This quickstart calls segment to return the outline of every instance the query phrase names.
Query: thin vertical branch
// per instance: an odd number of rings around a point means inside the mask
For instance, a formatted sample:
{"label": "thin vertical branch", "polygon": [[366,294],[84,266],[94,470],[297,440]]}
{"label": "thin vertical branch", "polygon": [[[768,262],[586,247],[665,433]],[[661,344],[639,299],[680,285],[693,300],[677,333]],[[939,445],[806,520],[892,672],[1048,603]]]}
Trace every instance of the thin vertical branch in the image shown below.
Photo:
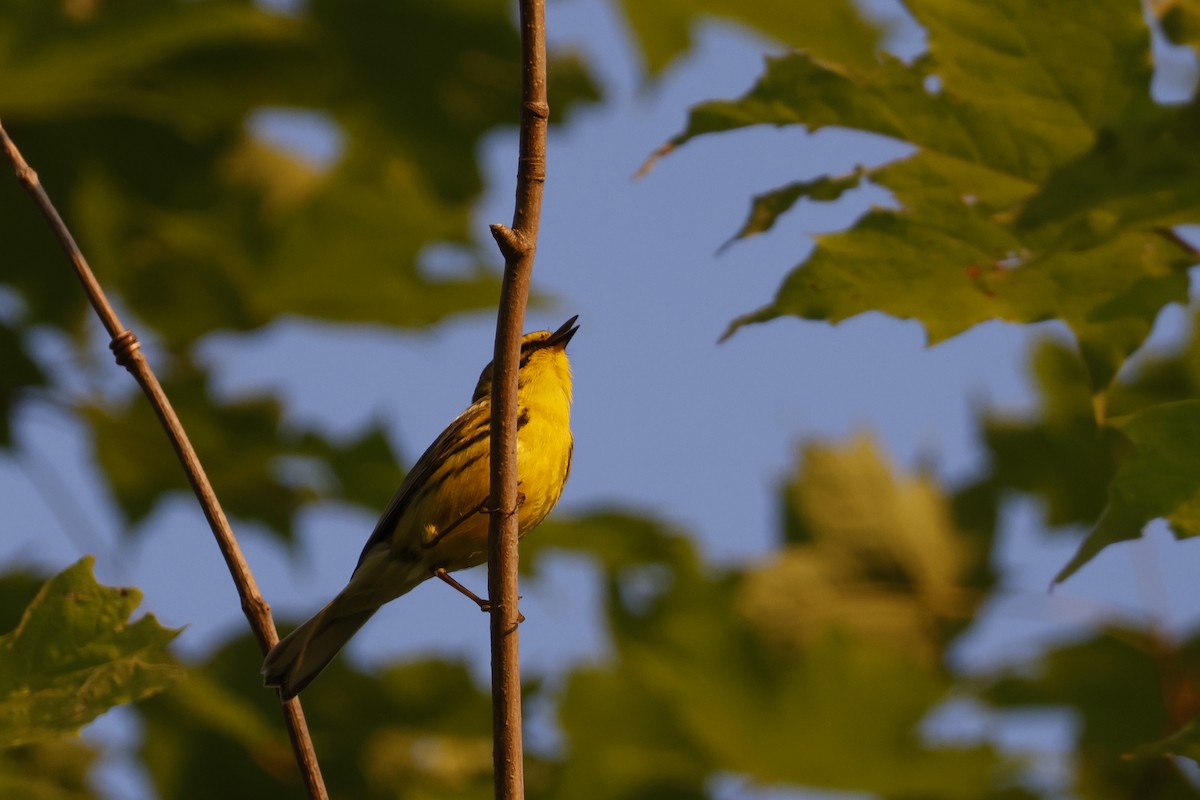
{"label": "thin vertical branch", "polygon": [[[129,371],[145,393],[182,465],[212,530],[239,594],[243,611],[264,653],[279,640],[269,606],[263,598],[199,459],[160,384],[142,352],[136,336],[122,324],[69,230],[42,186],[36,173],[27,163],[0,122],[0,146],[13,167],[18,181],[30,195],[68,256],[94,309],[111,338],[110,346],[118,363]],[[299,701],[294,699],[281,705],[294,753],[310,799],[324,800],[328,797]]]}
{"label": "thin vertical branch", "polygon": [[522,83],[519,150],[515,206],[512,227],[494,224],[490,229],[505,259],[494,353],[494,378],[492,390],[489,562],[488,586],[492,609],[490,617],[492,671],[495,800],[521,800],[524,796],[521,690],[519,659],[518,561],[517,392],[519,352],[537,240],[545,178],[547,121],[549,113],[546,86],[546,59],[544,0],[519,0],[522,53]]}

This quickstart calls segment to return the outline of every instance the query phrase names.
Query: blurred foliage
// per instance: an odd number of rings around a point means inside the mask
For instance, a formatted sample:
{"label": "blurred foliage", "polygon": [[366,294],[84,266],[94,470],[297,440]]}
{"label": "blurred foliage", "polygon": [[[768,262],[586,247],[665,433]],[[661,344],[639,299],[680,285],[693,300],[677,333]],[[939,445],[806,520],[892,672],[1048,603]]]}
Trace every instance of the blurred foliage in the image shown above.
{"label": "blurred foliage", "polygon": [[1196,0],[1159,0],[1151,6],[1161,21],[1163,31],[1170,41],[1176,44],[1189,45],[1194,48],[1200,46],[1200,3]]}
{"label": "blurred foliage", "polygon": [[[962,673],[949,654],[992,596],[995,496],[972,485],[949,497],[926,475],[897,472],[867,437],[806,446],[779,497],[779,550],[757,563],[717,570],[701,561],[688,536],[644,516],[616,511],[551,520],[528,541],[523,562],[535,581],[546,555],[570,549],[597,564],[609,653],[571,668],[561,679],[527,685],[527,706],[554,707],[559,745],[528,756],[529,798],[709,798],[717,776],[734,775],[751,784],[843,790],[887,798],[1055,798],[1065,789],[1080,798],[1191,798],[1200,793],[1162,752],[1189,754],[1188,729],[1166,742],[1150,744],[1183,726],[1200,705],[1200,637],[1176,643],[1148,629],[1112,628],[1083,641],[1050,646],[1037,662],[998,668],[991,674]],[[427,659],[364,673],[343,656],[304,695],[305,709],[333,796],[397,798],[490,797],[490,709],[486,692],[461,663]],[[248,634],[218,649],[170,688],[133,706],[144,727],[140,756],[159,798],[296,796],[301,792],[273,693],[262,690],[257,672],[262,653]],[[1077,717],[1075,750],[1063,756],[1066,786],[1045,785],[1027,765],[1032,752],[926,735],[923,723],[950,702],[968,697],[999,714],[1063,708]],[[20,748],[1,751],[0,781],[63,781],[38,772],[52,754]],[[88,797],[55,788],[29,797]],[[28,597],[27,579],[0,596]],[[373,624],[417,624],[381,618]]]}
{"label": "blurred foliage", "polygon": [[[369,506],[382,504],[404,477],[382,428],[374,426],[349,441],[334,441],[314,431],[299,432],[282,425],[283,404],[271,397],[245,399],[212,408],[204,375],[197,370],[177,371],[163,385],[193,440],[207,442],[203,461],[227,513],[262,522],[271,530],[290,539],[294,515],[305,504],[329,496]],[[139,396],[119,409],[83,404],[79,410],[92,426],[99,463],[133,523],[149,516],[164,493],[189,490],[174,453],[154,431],[156,420],[150,406]]]}
{"label": "blurred foliage", "polygon": [[[778,559],[743,569],[715,573],[701,563],[688,538],[645,518],[612,512],[550,523],[528,542],[527,563],[564,547],[593,556],[599,566],[613,656],[573,670],[560,691],[532,685],[529,693],[556,701],[564,751],[534,756],[529,767],[529,797],[705,797],[713,775],[731,771],[760,781],[877,792],[888,796],[991,797],[1015,777],[1017,765],[987,747],[939,747],[923,741],[916,727],[954,688],[942,660],[949,640],[938,618],[971,614],[958,595],[972,593],[961,581],[972,561],[986,556],[957,531],[950,507],[926,479],[893,474],[865,438],[842,447],[811,448],[789,494],[800,496],[815,543],[788,544]],[[351,668],[343,657],[303,697],[330,789],[336,796],[417,798],[490,796],[489,705],[461,664],[423,661],[367,676]],[[269,735],[277,708],[254,674],[261,655],[248,635],[223,649],[185,682],[137,707],[148,725],[143,755],[162,797],[202,797],[213,790],[204,777],[214,756],[226,766],[234,797],[262,797],[296,786],[281,734]],[[780,582],[778,571],[811,554],[845,582],[829,589],[836,597],[795,597],[805,586]],[[899,521],[884,514],[846,525],[839,514],[861,501],[861,493],[890,486],[910,514]],[[823,613],[859,599],[845,614]],[[941,543],[929,549],[929,524]]]}
{"label": "blurred foliage", "polygon": [[989,547],[956,529],[953,508],[931,477],[896,476],[868,438],[859,437],[844,448],[809,443],[802,455],[803,468],[783,490],[785,547],[775,562],[751,574],[740,600],[744,613],[764,627],[763,634],[788,649],[803,650],[809,639],[831,626],[849,628],[879,647],[902,650],[909,656],[936,664],[956,621],[972,618],[983,588],[991,582],[986,560]]}
{"label": "blurred foliage", "polygon": [[[857,441],[844,448],[811,448],[791,490],[803,511],[812,543],[790,544],[767,564],[715,574],[702,566],[682,537],[640,528],[639,539],[663,539],[658,549],[668,555],[647,575],[646,565],[604,567],[608,616],[616,654],[612,663],[573,674],[562,702],[562,716],[571,756],[563,771],[562,797],[588,796],[585,789],[605,779],[604,797],[695,796],[705,784],[696,767],[751,776],[756,781],[873,792],[893,796],[957,796],[965,787],[978,786],[971,796],[986,796],[1003,765],[989,748],[929,747],[917,734],[916,725],[950,690],[941,662],[944,641],[935,622],[949,602],[946,582],[959,575],[964,563],[946,506],[917,480],[889,474],[869,442]],[[881,487],[891,487],[897,504],[909,506],[907,519],[871,513],[847,520],[841,514]],[[654,737],[648,748],[611,733],[617,727]],[[943,553],[918,553],[930,535],[945,538]],[[657,720],[649,730],[631,721],[646,716]],[[607,725],[587,722],[598,713]],[[826,585],[806,583],[814,574]],[[849,597],[857,605],[839,608]]]}
{"label": "blurred foliage", "polygon": [[[339,658],[304,697],[305,711],[332,795],[365,798],[489,797],[491,792],[491,721],[489,696],[474,684],[463,665],[425,661],[391,668],[376,675],[361,674]],[[177,687],[137,707],[147,731],[141,755],[162,797],[183,798],[212,797],[212,760],[222,763],[222,795],[232,798],[261,798],[302,791],[288,744],[280,725],[277,697],[262,688],[258,670],[263,656],[252,638],[244,636],[221,649]]]}
{"label": "blurred foliage", "polygon": [[[1032,354],[1040,405],[1022,416],[981,411],[987,468],[955,491],[894,468],[869,438],[806,444],[779,494],[778,550],[756,563],[718,569],[704,563],[687,536],[643,515],[614,510],[547,522],[523,547],[523,567],[535,580],[545,553],[570,549],[597,566],[610,651],[527,690],[530,701],[554,710],[558,744],[528,758],[530,798],[711,798],[720,779],[901,798],[1193,798],[1200,792],[1167,754],[1197,757],[1200,640],[1126,625],[1047,647],[1037,661],[966,675],[951,655],[997,594],[995,541],[1001,504],[1016,491],[1036,497],[1053,529],[1095,528],[1072,569],[1106,543],[1136,535],[1149,518],[1167,517],[1181,536],[1195,533],[1200,337],[1122,371],[1165,303],[1185,300],[1192,253],[1167,228],[1197,215],[1196,102],[1164,107],[1150,100],[1149,31],[1136,0],[1065,4],[1002,0],[906,0],[931,49],[909,63],[877,52],[884,32],[849,3],[622,1],[619,5],[651,76],[686,51],[701,23],[737,24],[797,49],[769,61],[759,84],[740,100],[699,105],[676,141],[754,124],[850,127],[913,144],[904,159],[839,175],[805,176],[759,195],[736,239],[765,231],[802,200],[832,202],[869,181],[892,191],[898,208],[872,210],[845,232],[824,235],[768,307],[734,324],[786,314],[836,321],[872,309],[919,319],[935,342],[989,319],[1065,322],[1078,347],[1043,341]],[[483,187],[476,156],[483,138],[516,120],[519,51],[510,7],[495,0],[313,0],[283,14],[244,0],[15,0],[0,7],[0,115],[60,206],[99,275],[161,357],[163,379],[230,512],[289,537],[296,510],[320,498],[381,506],[402,475],[391,445],[376,427],[342,440],[287,427],[280,398],[216,399],[196,349],[209,332],[251,332],[287,316],[418,328],[493,304],[499,283],[469,215]],[[15,573],[0,585],[0,725],[10,746],[0,749],[0,797],[60,799],[98,796],[87,775],[98,754],[71,732],[115,703],[132,701],[143,732],[138,757],[160,798],[299,796],[300,788],[273,694],[260,688],[261,653],[247,634],[183,669],[162,652],[173,633],[146,617],[128,624],[140,595],[96,585],[84,561],[48,582]],[[64,406],[88,425],[99,464],[130,524],[146,517],[183,479],[144,402],[93,383],[90,315],[53,239],[16,185],[0,183],[0,288],[6,302],[0,325],[0,445],[12,445],[11,415],[32,398]],[[431,659],[363,673],[340,657],[303,698],[333,797],[413,799],[491,797],[489,698],[463,664]],[[1029,751],[980,738],[950,742],[925,731],[929,719],[964,698],[996,717],[1053,709],[1076,720],[1060,786],[1038,777]],[[262,112],[302,114],[330,134],[328,157],[296,154],[262,134]],[[552,55],[554,117],[598,95],[586,65],[565,52]],[[1196,2],[1167,0],[1152,5],[1171,41],[1197,46]],[[74,345],[72,381],[30,344],[48,330]],[[472,267],[449,276],[427,271],[422,256],[432,244],[453,246]]]}
{"label": "blurred foliage", "polygon": [[42,387],[45,383],[45,375],[37,363],[27,355],[23,347],[21,331],[0,322],[0,375],[5,376],[0,386],[0,447],[9,447],[12,443],[11,416],[18,401],[34,387]]}
{"label": "blurred foliage", "polygon": [[60,739],[0,749],[0,795],[15,800],[89,800],[98,796],[89,783],[89,770],[97,760],[97,753],[77,738],[65,737]]}
{"label": "blurred foliage", "polygon": [[1195,678],[1200,670],[1200,636],[1175,644],[1150,631],[1126,628],[1112,628],[1084,641],[1061,646],[1043,656],[1039,662],[999,676],[982,692],[983,698],[998,708],[1069,707],[1078,722],[1074,737],[1073,793],[1085,798],[1169,798],[1198,796],[1200,790],[1177,766],[1164,758],[1132,759],[1127,757],[1135,747],[1177,728],[1200,709],[1200,696]]}
{"label": "blurred foliage", "polygon": [[[562,682],[528,684],[526,705],[555,707],[560,745],[529,756],[529,798],[709,798],[716,776],[734,774],[752,784],[841,790],[888,798],[1053,798],[1066,789],[1079,798],[1200,798],[1174,763],[1148,751],[1131,761],[1123,756],[1177,728],[1197,711],[1200,638],[1177,643],[1144,629],[1116,628],[1050,648],[1035,664],[1003,667],[988,675],[961,673],[948,655],[958,638],[968,632],[993,589],[991,532],[977,521],[995,514],[991,496],[969,488],[949,498],[925,475],[897,472],[866,437],[839,444],[809,444],[780,494],[780,550],[759,563],[721,570],[704,565],[686,535],[643,516],[613,511],[547,522],[529,542],[523,560],[535,580],[545,555],[566,549],[589,556],[598,567],[609,653],[571,669]],[[488,698],[461,663],[433,659],[363,673],[340,657],[303,698],[332,794],[369,798],[489,797],[491,792]],[[147,729],[141,754],[161,798],[185,798],[221,794],[247,798],[299,793],[273,695],[260,688],[256,670],[262,656],[249,635],[227,644],[173,688],[135,706]],[[949,701],[969,698],[1000,714],[1062,708],[1077,716],[1076,750],[1063,757],[1067,786],[1048,786],[1029,769],[1028,752],[927,736],[922,724]]]}
{"label": "blurred foliage", "polygon": [[[415,327],[494,304],[499,289],[493,254],[475,248],[469,211],[483,187],[475,155],[482,136],[515,123],[520,91],[518,35],[506,4],[480,0],[394,4],[368,0],[312,3],[293,15],[275,13],[241,0],[86,2],[21,1],[0,6],[0,116],[62,211],[108,292],[138,320],[138,333],[164,350],[157,366],[200,455],[209,462],[231,512],[259,520],[286,537],[296,509],[317,495],[382,505],[400,472],[377,430],[350,442],[281,430],[279,403],[269,399],[230,404],[211,395],[206,369],[193,359],[200,337],[219,330],[250,331],[285,316]],[[26,332],[36,326],[59,328],[78,344],[80,363],[88,363],[87,335],[96,329],[70,270],[28,199],[11,180],[0,187],[0,219],[5,219],[0,287],[12,293],[18,324],[0,324],[4,379],[0,394],[0,444],[7,444],[14,401],[46,395],[77,410],[94,429],[99,460],[131,524],[145,517],[164,494],[185,485],[139,396],[71,398],[27,355]],[[261,112],[308,114],[328,129],[332,154],[327,163],[277,147],[259,133]],[[598,95],[584,67],[572,54],[554,54],[554,116]],[[431,276],[421,262],[425,247],[452,244],[475,266],[446,277]],[[333,478],[316,487],[293,485],[280,465],[299,456]],[[387,489],[357,480],[367,470],[387,477]]]}

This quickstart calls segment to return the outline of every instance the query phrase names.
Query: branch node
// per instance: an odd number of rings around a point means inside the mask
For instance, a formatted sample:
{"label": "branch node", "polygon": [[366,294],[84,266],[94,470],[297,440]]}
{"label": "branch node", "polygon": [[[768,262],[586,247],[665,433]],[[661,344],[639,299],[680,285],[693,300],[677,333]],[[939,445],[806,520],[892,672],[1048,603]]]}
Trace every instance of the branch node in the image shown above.
{"label": "branch node", "polygon": [[4,152],[14,170],[14,174],[19,182],[29,188],[39,185],[39,179],[37,174],[27,163],[0,122],[0,143],[3,147]]}
{"label": "branch node", "polygon": [[483,508],[480,512],[490,515],[498,514],[503,517],[511,517],[516,515],[524,501],[524,494],[519,494],[515,505],[510,509],[504,509],[499,506],[490,503]]}
{"label": "branch node", "polygon": [[22,162],[15,166],[15,174],[18,181],[24,185],[31,188],[40,186],[40,180],[37,172],[26,163]]}
{"label": "branch node", "polygon": [[256,618],[262,619],[271,614],[271,608],[268,602],[261,595],[253,596],[248,595],[243,598],[242,605],[243,612],[248,615],[252,615]]}
{"label": "branch node", "polygon": [[134,372],[134,364],[137,358],[136,354],[140,349],[140,342],[132,330],[126,329],[112,339],[109,346],[114,354],[116,363],[130,372]]}
{"label": "branch node", "polygon": [[517,231],[503,224],[496,223],[489,226],[494,239],[506,261],[512,261],[521,257],[528,248],[524,238]]}
{"label": "branch node", "polygon": [[544,120],[548,119],[550,112],[549,104],[545,101],[531,101],[522,102],[522,109],[535,117]]}
{"label": "branch node", "polygon": [[527,180],[541,184],[545,183],[546,177],[545,173],[546,169],[545,159],[537,155],[530,155],[519,158],[519,166],[521,173]]}

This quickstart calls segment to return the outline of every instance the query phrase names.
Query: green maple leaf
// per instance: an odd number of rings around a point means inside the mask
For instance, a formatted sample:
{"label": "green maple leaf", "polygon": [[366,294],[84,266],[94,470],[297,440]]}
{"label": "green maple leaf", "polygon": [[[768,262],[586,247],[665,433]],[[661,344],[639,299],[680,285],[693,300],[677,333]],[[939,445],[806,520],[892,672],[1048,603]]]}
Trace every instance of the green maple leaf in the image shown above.
{"label": "green maple leaf", "polygon": [[170,660],[165,647],[179,632],[161,626],[151,614],[130,622],[130,616],[142,599],[137,589],[104,587],[92,575],[93,558],[88,557],[46,582],[27,608],[16,629],[0,637],[0,744],[10,746],[34,743],[75,731],[115,705],[131,702],[161,691],[181,676],[184,670]]}
{"label": "green maple leaf", "polygon": [[[811,50],[771,58],[756,85],[738,100],[706,102],[692,109],[687,127],[665,147],[675,148],[698,136],[760,124],[847,128],[883,135],[914,146],[912,154],[863,172],[862,176],[893,192],[899,208],[871,210],[846,231],[818,237],[814,250],[787,276],[772,302],[733,321],[729,330],[786,315],[836,322],[872,310],[921,321],[933,343],[990,319],[1029,323],[1061,318],[1077,336],[1095,393],[1102,396],[1126,358],[1143,343],[1164,304],[1187,301],[1186,269],[1196,258],[1161,227],[1200,219],[1196,156],[1187,144],[1200,136],[1200,116],[1189,109],[1160,108],[1150,99],[1150,38],[1138,2],[1105,0],[1080,6],[1024,1],[913,0],[906,5],[928,32],[929,52],[909,64],[884,53],[868,65]],[[823,176],[761,195],[739,236],[764,231],[801,196],[836,195],[860,178]]]}

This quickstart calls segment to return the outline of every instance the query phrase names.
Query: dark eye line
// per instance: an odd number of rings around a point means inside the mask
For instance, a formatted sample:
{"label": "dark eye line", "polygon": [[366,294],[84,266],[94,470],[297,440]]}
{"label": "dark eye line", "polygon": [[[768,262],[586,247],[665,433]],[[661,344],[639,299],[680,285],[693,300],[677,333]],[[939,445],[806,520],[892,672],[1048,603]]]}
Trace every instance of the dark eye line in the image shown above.
{"label": "dark eye line", "polygon": [[519,362],[519,368],[527,365],[535,352],[546,347],[546,340],[539,340],[523,343],[521,347],[521,354]]}

